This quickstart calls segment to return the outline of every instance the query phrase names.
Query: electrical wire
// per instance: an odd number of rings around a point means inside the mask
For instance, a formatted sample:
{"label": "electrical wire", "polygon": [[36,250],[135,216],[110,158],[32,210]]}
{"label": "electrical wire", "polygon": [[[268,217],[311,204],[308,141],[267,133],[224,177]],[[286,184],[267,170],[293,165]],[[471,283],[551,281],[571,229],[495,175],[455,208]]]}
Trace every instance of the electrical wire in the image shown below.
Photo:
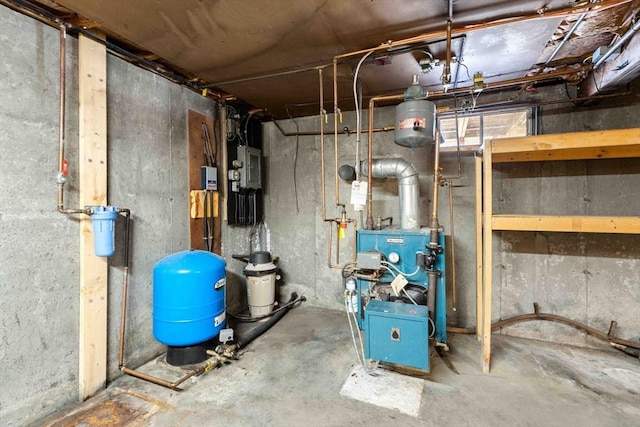
{"label": "electrical wire", "polygon": [[364,366],[364,362],[361,358],[358,348],[355,336],[355,334],[350,314],[349,305],[349,296],[345,294],[345,301],[344,299],[346,313],[347,315],[349,325],[351,333],[352,341],[354,345],[354,349],[356,353],[358,361]]}
{"label": "electrical wire", "polygon": [[237,122],[237,121],[236,117],[237,113],[236,109],[232,106],[230,105],[226,105],[227,121],[226,140],[232,142],[230,141],[236,140],[235,139],[237,135],[236,133],[230,130],[231,126],[229,126],[230,122]]}
{"label": "electrical wire", "polygon": [[[351,333],[352,340],[358,361],[361,365],[366,374],[372,375],[376,375],[375,372],[378,364],[373,368],[369,367],[365,358],[364,354],[364,349],[363,340],[359,329],[357,325],[357,318],[355,312],[349,312],[349,299],[351,295],[345,293],[345,308],[348,320]],[[358,349],[358,345],[356,341],[356,330],[359,339],[360,345],[360,350]],[[353,326],[352,323],[352,316],[353,318]]]}
{"label": "electrical wire", "polygon": [[404,287],[403,286],[402,290],[404,293],[408,298],[414,305],[419,305],[408,293]]}
{"label": "electrical wire", "polygon": [[406,277],[411,277],[417,274],[420,270],[420,266],[417,266],[415,271],[413,273],[409,274],[406,273],[400,270],[394,265],[389,263],[390,262],[382,261],[382,264],[392,268],[398,272],[400,274]]}
{"label": "electrical wire", "polygon": [[[366,59],[369,56],[374,52],[370,51],[361,58],[357,65],[354,73],[353,84],[353,90],[355,106],[356,120],[356,158],[355,160],[356,180],[359,180],[359,166],[358,164],[359,160],[360,142],[362,125],[361,122],[361,108],[360,101],[358,95],[358,76],[360,68],[362,64]],[[373,124],[369,124],[370,128]]]}
{"label": "electrical wire", "polygon": [[431,326],[431,332],[429,336],[429,338],[433,338],[435,334],[435,329],[436,329],[434,321],[429,317],[427,317],[429,322]]}
{"label": "electrical wire", "polygon": [[[373,376],[377,375],[375,371],[377,367],[377,361],[373,368],[369,367],[365,358],[364,346],[363,341],[364,343],[361,333],[359,329],[357,329],[357,335],[359,339],[360,346],[363,362],[363,368],[366,373]],[[357,325],[357,320],[356,313],[352,312],[351,314],[353,318],[354,325]]]}
{"label": "electrical wire", "polygon": [[459,66],[463,66],[466,70],[466,72],[468,79],[469,82],[470,80],[471,82],[472,78],[470,74],[469,68],[460,60],[459,59],[457,63]]}
{"label": "electrical wire", "polygon": [[397,274],[387,266],[386,265],[382,265],[382,268],[387,271],[395,278],[397,277]]}

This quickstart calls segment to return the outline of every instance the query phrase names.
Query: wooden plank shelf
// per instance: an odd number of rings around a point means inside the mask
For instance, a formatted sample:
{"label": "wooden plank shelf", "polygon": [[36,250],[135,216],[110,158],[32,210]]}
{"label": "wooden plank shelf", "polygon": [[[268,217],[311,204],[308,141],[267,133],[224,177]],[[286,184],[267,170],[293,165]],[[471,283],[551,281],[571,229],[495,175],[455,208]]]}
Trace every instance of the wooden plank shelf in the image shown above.
{"label": "wooden plank shelf", "polygon": [[599,216],[549,216],[527,215],[498,215],[494,214],[491,219],[492,225],[492,229],[498,231],[536,231],[559,232],[595,233],[640,234],[640,217],[621,217]]}
{"label": "wooden plank shelf", "polygon": [[640,128],[590,132],[586,132],[559,134],[542,135],[523,137],[498,139],[491,142],[492,146],[492,163],[537,161],[570,160],[640,157]]}
{"label": "wooden plank shelf", "polygon": [[482,205],[477,211],[476,224],[481,223],[482,233],[477,232],[477,250],[483,255],[477,259],[477,293],[478,336],[482,342],[482,371],[488,374],[490,367],[491,335],[492,277],[492,231],[517,231],[640,234],[640,216],[578,216],[493,214],[493,167],[495,163],[541,161],[604,159],[640,157],[640,128],[601,131],[555,134],[499,139],[486,143],[482,155],[482,162],[476,161],[476,203]]}

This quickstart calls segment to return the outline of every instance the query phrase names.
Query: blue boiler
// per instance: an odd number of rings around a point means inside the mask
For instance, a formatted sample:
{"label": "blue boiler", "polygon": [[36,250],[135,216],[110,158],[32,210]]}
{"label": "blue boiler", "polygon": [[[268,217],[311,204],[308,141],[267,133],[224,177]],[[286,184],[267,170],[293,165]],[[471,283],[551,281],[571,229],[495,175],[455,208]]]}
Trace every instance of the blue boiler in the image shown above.
{"label": "blue boiler", "polygon": [[[366,341],[365,354],[367,358],[421,369],[429,371],[429,338],[433,337],[437,344],[447,344],[446,323],[445,242],[445,234],[439,233],[439,246],[436,251],[429,247],[430,239],[430,229],[412,230],[390,229],[380,230],[357,230],[357,253],[370,252],[379,253],[383,262],[381,271],[385,272],[375,282],[362,278],[357,279],[357,300],[359,326],[364,332]],[[376,289],[388,288],[394,277],[401,274],[409,281],[407,287],[418,291],[435,292],[434,307],[429,307],[426,302],[417,305],[399,300],[391,301]],[[435,255],[435,262],[428,268],[418,261],[426,252]],[[435,289],[429,290],[428,271],[437,274]]]}

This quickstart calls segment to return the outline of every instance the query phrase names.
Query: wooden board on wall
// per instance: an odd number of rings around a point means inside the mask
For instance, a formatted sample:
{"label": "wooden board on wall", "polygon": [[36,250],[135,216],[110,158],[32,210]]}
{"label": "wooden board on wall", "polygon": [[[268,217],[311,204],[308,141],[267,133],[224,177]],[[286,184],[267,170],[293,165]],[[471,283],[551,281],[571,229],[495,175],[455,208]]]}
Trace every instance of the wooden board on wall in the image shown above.
{"label": "wooden board on wall", "polygon": [[[188,146],[189,158],[188,175],[189,191],[201,189],[201,183],[200,170],[201,166],[205,165],[204,146],[203,142],[204,138],[202,124],[206,125],[211,141],[214,146],[215,154],[215,160],[218,167],[218,186],[221,187],[220,167],[221,163],[221,149],[215,138],[214,131],[215,133],[214,118],[192,110],[188,110],[188,134],[189,142]],[[203,218],[190,218],[190,248],[205,250],[205,245],[203,238]],[[213,224],[213,251],[218,254],[221,254],[221,220],[220,215],[216,215]]]}
{"label": "wooden board on wall", "polygon": [[[81,35],[78,42],[79,92],[79,162],[80,182],[79,203],[80,207],[107,205],[107,82],[106,49],[104,45]],[[94,250],[94,237],[92,229],[92,219],[83,214],[80,219],[80,304],[79,355],[79,398],[85,400],[106,386],[107,366],[107,290],[108,268],[107,258],[96,256]]]}

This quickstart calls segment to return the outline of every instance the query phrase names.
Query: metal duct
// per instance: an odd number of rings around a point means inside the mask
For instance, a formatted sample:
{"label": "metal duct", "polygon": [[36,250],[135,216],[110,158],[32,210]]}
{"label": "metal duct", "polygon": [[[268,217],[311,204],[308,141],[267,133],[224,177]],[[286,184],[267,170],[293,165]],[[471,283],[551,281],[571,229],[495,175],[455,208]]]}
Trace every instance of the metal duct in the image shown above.
{"label": "metal duct", "polygon": [[[400,229],[420,229],[419,206],[419,188],[418,173],[412,164],[403,159],[391,159],[374,159],[372,162],[372,178],[397,178],[398,182],[399,203],[400,217]],[[367,160],[360,162],[360,170],[363,175],[367,176],[368,166]]]}

